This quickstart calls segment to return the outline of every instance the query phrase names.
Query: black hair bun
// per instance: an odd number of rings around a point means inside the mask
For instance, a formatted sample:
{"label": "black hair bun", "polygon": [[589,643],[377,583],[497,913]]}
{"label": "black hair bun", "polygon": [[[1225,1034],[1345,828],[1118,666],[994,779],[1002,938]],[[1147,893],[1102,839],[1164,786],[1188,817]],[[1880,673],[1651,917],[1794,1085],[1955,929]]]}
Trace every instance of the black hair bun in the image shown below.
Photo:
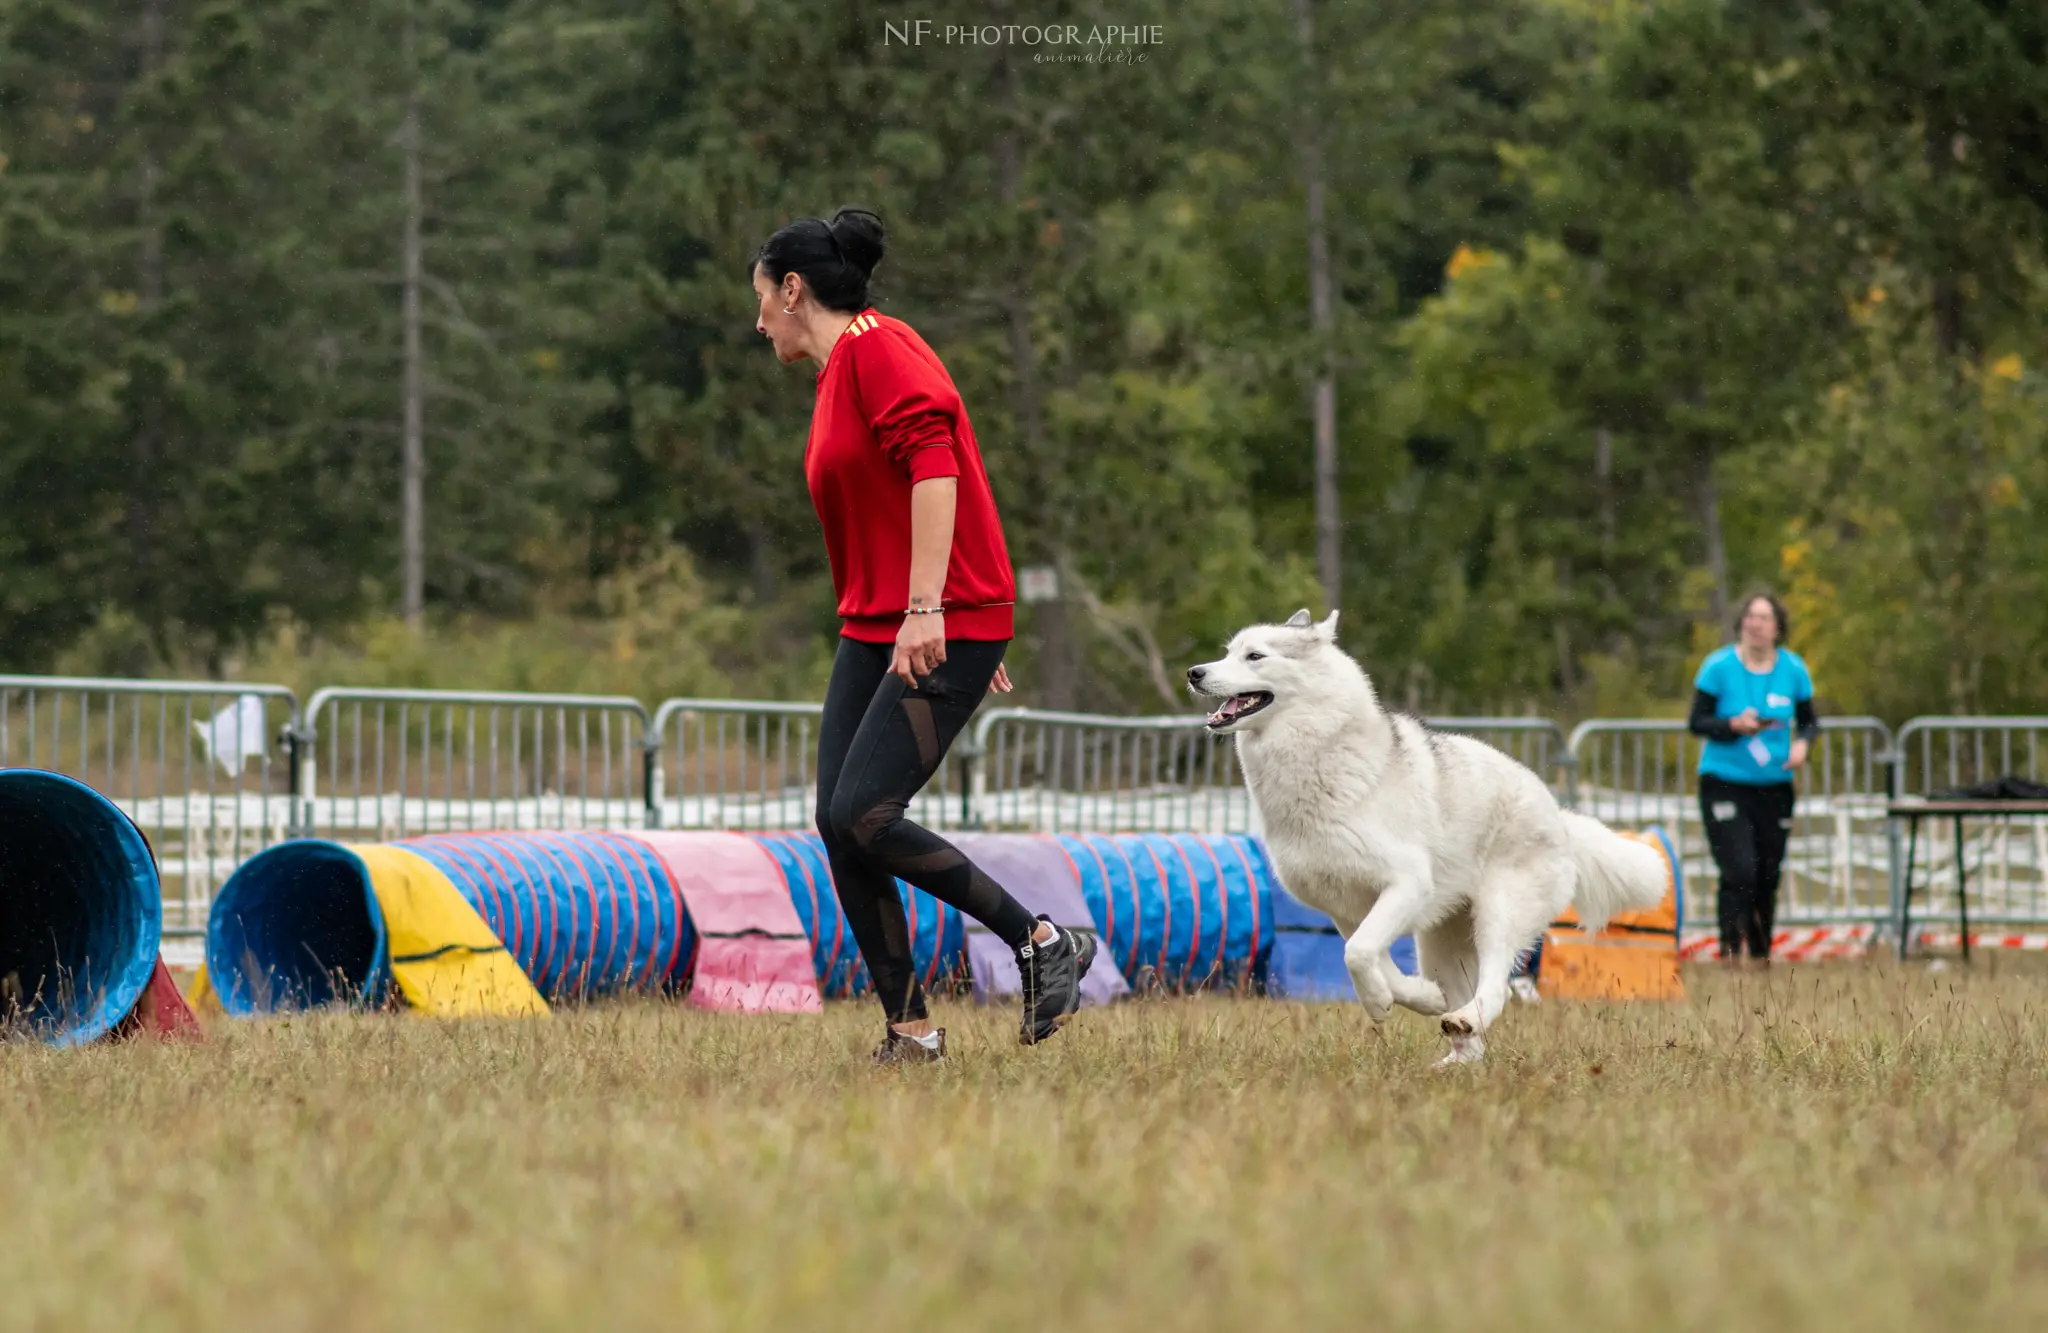
{"label": "black hair bun", "polygon": [[883,257],[885,249],[885,233],[882,221],[874,212],[864,209],[848,207],[837,210],[827,225],[834,240],[847,263],[870,277]]}

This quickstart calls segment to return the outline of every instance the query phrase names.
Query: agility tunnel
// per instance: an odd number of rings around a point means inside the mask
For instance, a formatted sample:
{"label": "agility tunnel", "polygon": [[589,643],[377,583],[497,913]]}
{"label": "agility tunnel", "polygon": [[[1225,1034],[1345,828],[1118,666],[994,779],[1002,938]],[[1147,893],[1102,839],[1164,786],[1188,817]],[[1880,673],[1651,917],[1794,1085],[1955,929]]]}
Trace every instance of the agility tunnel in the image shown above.
{"label": "agility tunnel", "polygon": [[[743,1011],[816,1011],[823,998],[864,995],[872,986],[839,904],[822,840],[807,832],[444,833],[377,847],[309,840],[283,844],[245,862],[216,898],[207,943],[207,972],[227,1013],[246,1014],[340,1002],[376,1005],[395,999],[432,1014],[545,1013],[549,1003],[627,992],[688,991],[690,1004]],[[1258,841],[1248,836],[959,834],[955,842],[1035,913],[1100,934],[1103,954],[1085,982],[1084,1003],[1103,1004],[1135,989],[1254,988],[1284,999],[1355,999],[1336,925],[1285,892]],[[1672,891],[1661,911],[1619,919],[1590,940],[1563,922],[1545,937],[1544,992],[1655,996],[1675,984],[1679,887],[1674,869]],[[966,981],[984,1000],[1015,995],[1020,986],[1012,951],[955,909],[897,880],[917,973],[928,990]],[[1402,971],[1415,971],[1414,942],[1403,938],[1393,952]]]}
{"label": "agility tunnel", "polygon": [[[1045,914],[1061,925],[1096,930],[1103,943],[1102,959],[1084,982],[1084,1003],[1106,1003],[1138,987],[1189,989],[1259,982],[1274,941],[1268,922],[1276,882],[1263,850],[1252,837],[1154,834],[1074,835],[955,833],[949,839],[1035,914]],[[749,834],[774,857],[813,949],[818,982],[827,998],[865,994],[871,984],[838,904],[822,840],[812,833]],[[964,978],[983,1000],[1015,995],[1021,986],[1010,947],[948,905],[898,880],[918,975],[928,990],[949,978]]]}
{"label": "agility tunnel", "polygon": [[581,832],[436,833],[388,845],[349,846],[317,839],[284,843],[250,859],[229,880],[215,900],[208,931],[206,984],[227,1014],[247,1015],[337,1002],[377,1007],[396,997],[415,1010],[444,1016],[545,1014],[551,1002],[673,990],[690,981],[689,1002],[699,1007],[749,1011],[814,1011],[822,1007],[809,936],[773,857],[753,840],[735,833]]}
{"label": "agility tunnel", "polygon": [[[1268,923],[1275,880],[1262,848],[1252,837],[1160,834],[1068,835],[959,833],[948,836],[1029,909],[1064,925],[1096,929],[1103,943],[1103,956],[1084,983],[1084,1003],[1105,1003],[1137,986],[1185,989],[1258,983],[1274,941]],[[751,834],[775,859],[814,951],[816,975],[827,998],[865,994],[871,984],[838,904],[821,838],[805,833]],[[943,902],[898,880],[918,975],[927,989],[962,975],[983,999],[1016,994],[1020,984],[1010,949]]]}
{"label": "agility tunnel", "polygon": [[616,833],[527,833],[436,834],[387,845],[351,846],[311,839],[282,843],[246,861],[215,896],[206,951],[207,981],[227,1014],[243,1015],[343,1001],[374,1006],[388,1001],[394,988],[412,1008],[446,1015],[545,1013],[549,1001],[662,989],[687,973],[694,939],[679,888],[664,859],[647,845]]}
{"label": "agility tunnel", "polygon": [[[689,986],[691,1004],[748,1011],[816,1011],[824,998],[865,994],[871,984],[834,892],[822,840],[808,833],[588,832],[435,834],[377,847],[305,839],[278,845],[245,862],[216,896],[208,928],[206,982],[227,1014],[245,1015],[340,1002],[375,1006],[398,994],[413,1008],[443,1014],[544,1012],[548,1002]],[[965,945],[960,913],[898,880],[920,978],[931,988],[958,973]]]}
{"label": "agility tunnel", "polygon": [[120,808],[82,783],[51,771],[0,769],[0,1026],[65,1047],[142,1032],[171,1036],[196,1036],[199,1028],[160,961],[161,885],[153,854],[144,835]]}

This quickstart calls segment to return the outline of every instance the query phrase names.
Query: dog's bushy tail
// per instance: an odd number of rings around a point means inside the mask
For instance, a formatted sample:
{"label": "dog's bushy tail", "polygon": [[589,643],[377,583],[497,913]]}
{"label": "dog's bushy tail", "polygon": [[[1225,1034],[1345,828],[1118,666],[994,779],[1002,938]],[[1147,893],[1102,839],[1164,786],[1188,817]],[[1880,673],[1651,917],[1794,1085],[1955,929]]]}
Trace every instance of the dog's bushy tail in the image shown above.
{"label": "dog's bushy tail", "polygon": [[1594,818],[1568,811],[1562,812],[1567,826],[1570,848],[1578,873],[1573,905],[1583,929],[1596,933],[1618,912],[1653,908],[1661,902],[1669,883],[1670,872],[1661,850],[1619,835]]}

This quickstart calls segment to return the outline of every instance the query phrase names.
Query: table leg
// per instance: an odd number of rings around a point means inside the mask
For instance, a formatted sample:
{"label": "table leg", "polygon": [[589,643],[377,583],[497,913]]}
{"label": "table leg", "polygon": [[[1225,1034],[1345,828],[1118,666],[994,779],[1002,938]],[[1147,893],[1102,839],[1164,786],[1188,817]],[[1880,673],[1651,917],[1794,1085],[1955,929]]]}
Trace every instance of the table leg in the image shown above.
{"label": "table leg", "polygon": [[1967,964],[1970,959],[1970,944],[1967,908],[1967,882],[1965,860],[1964,827],[1964,817],[1959,814],[1954,817],[1955,846],[1957,862],[1956,870],[1959,901],[1959,921],[1961,940],[1962,961]]}
{"label": "table leg", "polygon": [[1900,962],[1906,961],[1910,945],[1910,904],[1917,847],[1918,833],[1921,821],[1919,815],[1908,815],[1909,829],[1908,849],[1905,860],[1898,926],[1897,957]]}

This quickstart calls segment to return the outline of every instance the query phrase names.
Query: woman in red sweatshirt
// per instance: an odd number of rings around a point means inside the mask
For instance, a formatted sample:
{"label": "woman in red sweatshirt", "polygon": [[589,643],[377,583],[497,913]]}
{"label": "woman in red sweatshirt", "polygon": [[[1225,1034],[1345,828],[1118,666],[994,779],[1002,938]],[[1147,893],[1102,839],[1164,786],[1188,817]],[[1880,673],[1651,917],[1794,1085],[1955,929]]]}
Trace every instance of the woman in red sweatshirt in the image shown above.
{"label": "woman in red sweatshirt", "polygon": [[817,819],[841,902],[890,1024],[876,1058],[885,1062],[941,1060],[945,1034],[929,1021],[894,880],[900,877],[977,919],[1016,950],[1024,989],[1021,1041],[1044,1041],[1079,1008],[1079,983],[1096,954],[1095,938],[1037,919],[950,843],[903,817],[908,802],[923,787],[988,690],[1011,688],[1001,660],[1013,632],[1013,577],[999,518],[973,430],[957,389],[939,358],[912,328],[869,307],[868,282],[885,249],[882,223],[869,211],[842,208],[830,221],[802,218],[774,232],[748,266],[759,304],[757,326],[785,365],[808,359],[820,366],[803,469],[823,530],[843,624],[819,731]]}

